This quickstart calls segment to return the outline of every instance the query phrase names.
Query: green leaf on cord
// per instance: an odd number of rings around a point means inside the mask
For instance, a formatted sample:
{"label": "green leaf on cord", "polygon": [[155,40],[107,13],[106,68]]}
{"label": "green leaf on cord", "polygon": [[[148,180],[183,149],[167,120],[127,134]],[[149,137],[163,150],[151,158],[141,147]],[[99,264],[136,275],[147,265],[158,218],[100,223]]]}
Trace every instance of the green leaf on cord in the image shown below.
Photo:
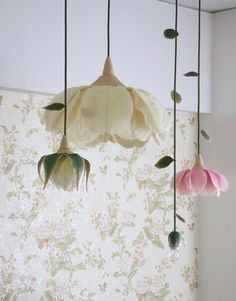
{"label": "green leaf on cord", "polygon": [[45,110],[54,111],[58,111],[64,109],[65,105],[62,103],[53,103],[49,105],[44,107]]}
{"label": "green leaf on cord", "polygon": [[171,91],[171,96],[172,100],[176,102],[176,103],[180,103],[182,101],[182,97],[179,93],[175,91]]}
{"label": "green leaf on cord", "polygon": [[174,39],[178,37],[179,35],[179,34],[176,30],[172,29],[166,29],[164,32],[164,34],[165,38],[170,39]]}
{"label": "green leaf on cord", "polygon": [[68,156],[70,159],[71,160],[76,172],[76,183],[77,189],[78,191],[79,183],[80,179],[82,174],[84,165],[83,162],[83,158],[78,155],[79,154],[74,153],[72,154],[68,154]]}
{"label": "green leaf on cord", "polygon": [[84,173],[86,177],[86,189],[88,192],[88,180],[90,172],[90,164],[88,160],[84,159],[84,165],[85,169]]}
{"label": "green leaf on cord", "polygon": [[210,136],[207,132],[207,131],[202,129],[201,131],[201,135],[208,141],[210,142],[212,140]]}
{"label": "green leaf on cord", "polygon": [[169,156],[164,156],[166,157],[161,158],[155,165],[156,168],[161,169],[168,167],[174,160],[173,158]]}
{"label": "green leaf on cord", "polygon": [[185,223],[186,222],[185,219],[178,214],[176,212],[176,216],[181,222]]}
{"label": "green leaf on cord", "polygon": [[43,163],[45,175],[45,180],[43,189],[45,189],[50,177],[55,166],[58,160],[62,155],[63,154],[59,154],[55,153],[50,155],[44,156],[44,158]]}
{"label": "green leaf on cord", "polygon": [[186,73],[185,72],[184,76],[189,77],[198,77],[199,75],[200,74],[194,71],[191,71]]}

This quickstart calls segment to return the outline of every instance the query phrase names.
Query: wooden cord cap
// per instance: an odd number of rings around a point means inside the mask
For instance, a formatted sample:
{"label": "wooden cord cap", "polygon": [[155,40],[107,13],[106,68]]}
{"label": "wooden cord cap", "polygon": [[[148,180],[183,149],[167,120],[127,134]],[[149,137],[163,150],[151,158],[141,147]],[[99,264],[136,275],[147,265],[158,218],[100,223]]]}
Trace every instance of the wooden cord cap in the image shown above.
{"label": "wooden cord cap", "polygon": [[66,135],[63,135],[60,146],[59,151],[58,149],[57,153],[62,154],[62,153],[69,154],[73,153],[69,146],[68,140]]}
{"label": "wooden cord cap", "polygon": [[114,72],[112,62],[110,57],[107,57],[105,61],[102,77],[101,75],[91,86],[124,86],[124,85],[114,74]]}
{"label": "wooden cord cap", "polygon": [[197,154],[196,157],[195,164],[193,168],[196,169],[203,169],[205,168],[203,160],[201,154]]}

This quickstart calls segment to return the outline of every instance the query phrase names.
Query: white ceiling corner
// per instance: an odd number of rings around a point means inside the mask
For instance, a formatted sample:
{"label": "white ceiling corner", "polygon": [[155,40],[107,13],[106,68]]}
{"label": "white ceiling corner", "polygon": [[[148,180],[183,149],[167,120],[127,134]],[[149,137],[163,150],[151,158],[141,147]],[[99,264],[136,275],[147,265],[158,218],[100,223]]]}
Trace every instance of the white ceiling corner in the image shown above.
{"label": "white ceiling corner", "polygon": [[[236,0],[202,0],[202,10],[209,12],[217,12],[236,8]],[[198,1],[196,0],[179,0],[179,5],[182,6],[191,8],[196,9],[198,8]],[[158,1],[170,3],[174,4],[175,2],[175,0],[160,0]]]}

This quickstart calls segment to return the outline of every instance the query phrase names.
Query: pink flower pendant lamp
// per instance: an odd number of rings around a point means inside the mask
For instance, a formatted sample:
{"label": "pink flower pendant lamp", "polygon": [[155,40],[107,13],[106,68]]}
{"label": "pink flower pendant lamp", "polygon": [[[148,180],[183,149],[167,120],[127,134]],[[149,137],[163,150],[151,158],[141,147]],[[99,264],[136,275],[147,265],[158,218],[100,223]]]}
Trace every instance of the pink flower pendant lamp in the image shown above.
{"label": "pink flower pendant lamp", "polygon": [[[196,154],[196,160],[195,164],[192,169],[183,170],[177,173],[176,186],[177,191],[178,195],[197,196],[215,196],[219,197],[221,192],[227,191],[228,187],[228,183],[226,178],[222,175],[216,171],[209,169],[207,169],[204,165],[201,154]],[[173,178],[171,182],[171,186],[173,189]]]}
{"label": "pink flower pendant lamp", "polygon": [[[227,191],[228,187],[228,183],[226,178],[218,172],[205,167],[203,161],[200,151],[200,61],[201,55],[200,57],[201,27],[201,0],[199,0],[198,21],[198,72],[189,72],[184,76],[198,77],[198,110],[197,114],[198,120],[197,124],[198,128],[198,152],[196,156],[196,160],[194,165],[191,169],[183,170],[177,173],[176,178],[176,188],[178,195],[194,196],[215,196],[219,197],[221,192]],[[171,181],[171,187],[174,188],[174,178]]]}

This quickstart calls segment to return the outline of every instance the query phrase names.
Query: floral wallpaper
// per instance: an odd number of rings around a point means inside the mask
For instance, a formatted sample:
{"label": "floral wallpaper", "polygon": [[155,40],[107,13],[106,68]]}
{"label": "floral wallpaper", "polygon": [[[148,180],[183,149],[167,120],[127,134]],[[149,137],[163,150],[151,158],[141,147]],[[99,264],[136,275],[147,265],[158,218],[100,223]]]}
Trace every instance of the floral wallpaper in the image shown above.
{"label": "floral wallpaper", "polygon": [[[172,175],[172,165],[165,170],[157,170],[153,166],[160,157],[172,153],[172,130],[161,146],[150,140],[145,148],[126,149],[114,144],[101,145],[95,149],[84,149],[79,152],[91,162],[91,172],[88,191],[65,192],[56,190],[50,185],[45,191],[37,173],[37,162],[41,156],[57,149],[60,140],[59,136],[52,136],[44,130],[42,107],[48,103],[50,97],[43,95],[30,95],[18,92],[0,91],[0,129],[1,151],[0,177],[1,185],[0,212],[0,300],[9,301],[132,301],[196,301],[198,282],[198,254],[196,234],[196,208],[193,200],[185,197],[178,198],[178,213],[185,218],[186,223],[178,222],[178,229],[182,234],[181,256],[177,261],[168,257],[167,235],[172,230],[173,216],[173,198],[169,186],[169,180]],[[195,149],[195,115],[191,113],[178,112],[178,168],[191,166]]]}

